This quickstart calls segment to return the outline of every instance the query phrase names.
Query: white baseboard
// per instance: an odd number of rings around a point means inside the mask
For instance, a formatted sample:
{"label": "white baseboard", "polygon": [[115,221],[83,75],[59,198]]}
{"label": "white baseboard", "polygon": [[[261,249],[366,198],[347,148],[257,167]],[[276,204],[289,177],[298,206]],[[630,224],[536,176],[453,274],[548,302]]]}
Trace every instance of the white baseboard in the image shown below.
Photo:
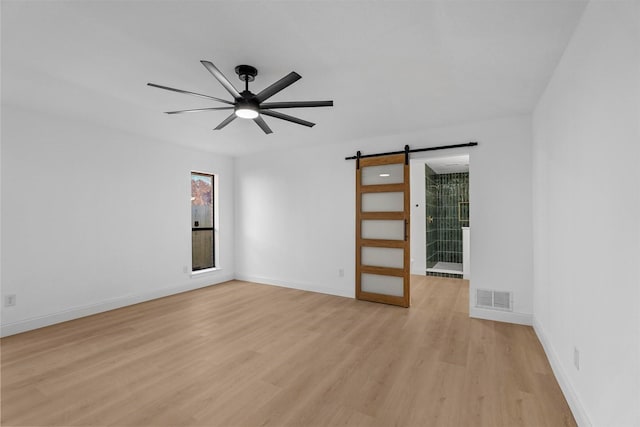
{"label": "white baseboard", "polygon": [[537,336],[543,347],[557,381],[565,397],[579,427],[591,427],[592,424],[583,404],[580,400],[562,365],[555,349],[548,339],[542,326],[534,316],[533,321],[533,328]]}
{"label": "white baseboard", "polygon": [[477,307],[470,307],[470,317],[488,320],[532,326],[532,314],[495,310],[485,309]]}
{"label": "white baseboard", "polygon": [[2,324],[0,330],[0,336],[4,337],[32,330],[75,319],[92,315],[135,304],[214,285],[234,279],[233,274],[217,276],[207,279],[204,277],[198,278],[201,280],[193,280],[184,285],[158,289],[150,292],[114,298],[97,303],[68,309],[57,313],[36,317],[10,323]]}
{"label": "white baseboard", "polygon": [[320,293],[350,298],[355,298],[355,289],[347,290],[327,287],[309,283],[291,282],[282,280],[250,275],[241,273],[237,273],[235,277],[240,280],[262,284],[277,286],[295,289]]}

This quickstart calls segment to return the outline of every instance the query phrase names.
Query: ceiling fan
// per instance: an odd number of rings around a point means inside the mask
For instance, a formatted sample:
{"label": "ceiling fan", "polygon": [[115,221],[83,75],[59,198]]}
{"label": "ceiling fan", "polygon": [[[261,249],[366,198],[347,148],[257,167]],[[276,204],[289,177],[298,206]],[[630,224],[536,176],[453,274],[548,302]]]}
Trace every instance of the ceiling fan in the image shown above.
{"label": "ceiling fan", "polygon": [[326,107],[333,106],[333,101],[302,101],[280,102],[264,102],[269,98],[292,84],[302,77],[297,73],[293,71],[257,94],[252,93],[248,87],[249,82],[254,81],[258,71],[255,67],[248,65],[238,65],[234,70],[245,84],[245,91],[239,92],[214,64],[208,61],[202,60],[201,62],[204,66],[221,84],[232,96],[234,100],[230,101],[206,95],[151,83],[146,83],[150,86],[180,93],[189,94],[231,105],[224,107],[214,107],[193,109],[165,112],[169,114],[177,114],[219,110],[234,110],[231,114],[217,126],[214,130],[222,129],[237,117],[251,119],[268,135],[273,132],[261,116],[266,115],[310,127],[316,125],[314,123],[275,111],[273,109],[312,107]]}

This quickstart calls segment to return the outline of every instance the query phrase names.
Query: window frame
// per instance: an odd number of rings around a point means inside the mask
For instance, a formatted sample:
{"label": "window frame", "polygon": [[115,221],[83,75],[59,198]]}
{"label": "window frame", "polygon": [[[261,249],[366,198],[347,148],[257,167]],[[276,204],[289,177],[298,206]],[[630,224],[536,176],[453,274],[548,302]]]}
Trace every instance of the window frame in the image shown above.
{"label": "window frame", "polygon": [[[219,177],[216,173],[191,170],[189,174],[190,222],[190,272],[192,276],[220,269],[219,254],[219,196]],[[205,177],[210,177],[212,182],[212,227],[194,227],[192,214],[191,185],[194,175],[199,175]],[[203,231],[212,230],[212,236],[213,266],[204,268],[194,269],[193,260],[193,246],[194,242],[193,235],[193,231]]]}

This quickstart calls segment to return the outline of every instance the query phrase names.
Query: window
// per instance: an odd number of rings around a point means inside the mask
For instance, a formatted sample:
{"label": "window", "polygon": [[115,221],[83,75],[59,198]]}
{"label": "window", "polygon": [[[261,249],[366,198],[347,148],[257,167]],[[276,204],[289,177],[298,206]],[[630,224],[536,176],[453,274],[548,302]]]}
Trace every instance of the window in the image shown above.
{"label": "window", "polygon": [[214,176],[201,173],[191,172],[191,216],[192,238],[192,271],[204,270],[215,267],[215,241],[214,218]]}

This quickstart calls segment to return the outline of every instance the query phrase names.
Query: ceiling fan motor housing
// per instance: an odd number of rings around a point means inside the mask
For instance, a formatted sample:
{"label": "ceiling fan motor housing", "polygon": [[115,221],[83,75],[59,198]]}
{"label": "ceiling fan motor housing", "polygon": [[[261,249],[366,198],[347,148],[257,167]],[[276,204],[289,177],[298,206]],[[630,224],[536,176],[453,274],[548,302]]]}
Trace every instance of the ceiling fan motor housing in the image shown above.
{"label": "ceiling fan motor housing", "polygon": [[259,107],[259,102],[255,99],[255,95],[248,91],[244,91],[240,94],[244,97],[236,99],[236,103],[235,108],[236,110],[241,109],[250,109],[258,111]]}

